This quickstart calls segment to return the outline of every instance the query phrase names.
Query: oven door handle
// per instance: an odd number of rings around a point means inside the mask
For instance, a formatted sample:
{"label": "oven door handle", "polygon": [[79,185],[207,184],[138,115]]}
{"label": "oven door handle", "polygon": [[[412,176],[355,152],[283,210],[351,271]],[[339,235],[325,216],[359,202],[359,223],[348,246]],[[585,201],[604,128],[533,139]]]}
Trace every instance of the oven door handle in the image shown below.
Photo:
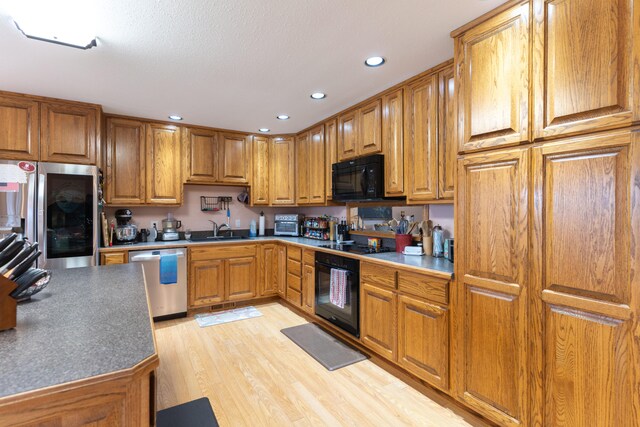
{"label": "oven door handle", "polygon": [[330,270],[333,269],[344,271],[346,272],[347,276],[351,276],[355,274],[353,271],[347,269],[334,266],[333,266],[329,264],[323,263],[319,261],[316,261],[316,266],[324,267]]}

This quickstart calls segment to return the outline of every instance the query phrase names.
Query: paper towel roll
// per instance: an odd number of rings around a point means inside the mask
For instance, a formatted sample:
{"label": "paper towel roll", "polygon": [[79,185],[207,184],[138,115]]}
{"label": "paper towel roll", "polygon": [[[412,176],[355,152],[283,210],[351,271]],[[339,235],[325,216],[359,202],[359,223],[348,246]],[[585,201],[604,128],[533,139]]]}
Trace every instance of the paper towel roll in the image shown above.
{"label": "paper towel roll", "polygon": [[264,236],[265,232],[265,218],[264,216],[260,216],[259,219],[259,231],[258,235],[260,236]]}

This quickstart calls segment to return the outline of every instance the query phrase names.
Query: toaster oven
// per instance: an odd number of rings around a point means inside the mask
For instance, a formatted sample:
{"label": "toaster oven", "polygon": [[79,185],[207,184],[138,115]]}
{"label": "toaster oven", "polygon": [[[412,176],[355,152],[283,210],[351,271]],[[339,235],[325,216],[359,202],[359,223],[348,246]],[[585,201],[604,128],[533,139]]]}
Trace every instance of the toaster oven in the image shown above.
{"label": "toaster oven", "polygon": [[274,235],[281,236],[300,236],[301,226],[304,216],[300,214],[276,214],[274,224]]}

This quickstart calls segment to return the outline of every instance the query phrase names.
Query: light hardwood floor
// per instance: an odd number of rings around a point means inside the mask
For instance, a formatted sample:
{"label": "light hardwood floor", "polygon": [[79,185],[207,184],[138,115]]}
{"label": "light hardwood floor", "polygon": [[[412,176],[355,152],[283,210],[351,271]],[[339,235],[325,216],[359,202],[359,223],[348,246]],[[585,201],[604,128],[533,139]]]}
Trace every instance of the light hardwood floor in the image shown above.
{"label": "light hardwood floor", "polygon": [[191,318],[161,322],[156,325],[156,335],[160,361],[158,373],[158,408],[162,409],[204,396],[209,398],[221,427],[253,426],[469,426],[460,416],[436,403],[368,360],[332,372],[328,371],[279,331],[284,328],[306,323],[305,319],[277,302],[256,306],[263,313],[262,317],[202,328]]}

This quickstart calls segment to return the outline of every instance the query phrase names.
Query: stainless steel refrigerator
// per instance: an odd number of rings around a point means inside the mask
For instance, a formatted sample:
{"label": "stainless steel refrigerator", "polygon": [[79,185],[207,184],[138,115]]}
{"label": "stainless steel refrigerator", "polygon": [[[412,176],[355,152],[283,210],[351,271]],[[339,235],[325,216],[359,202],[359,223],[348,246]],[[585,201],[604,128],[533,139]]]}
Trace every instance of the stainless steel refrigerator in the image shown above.
{"label": "stainless steel refrigerator", "polygon": [[38,261],[38,266],[42,268],[70,268],[97,265],[99,229],[98,212],[98,171],[96,166],[0,160],[0,239],[14,231],[32,242],[38,241],[42,254]]}

